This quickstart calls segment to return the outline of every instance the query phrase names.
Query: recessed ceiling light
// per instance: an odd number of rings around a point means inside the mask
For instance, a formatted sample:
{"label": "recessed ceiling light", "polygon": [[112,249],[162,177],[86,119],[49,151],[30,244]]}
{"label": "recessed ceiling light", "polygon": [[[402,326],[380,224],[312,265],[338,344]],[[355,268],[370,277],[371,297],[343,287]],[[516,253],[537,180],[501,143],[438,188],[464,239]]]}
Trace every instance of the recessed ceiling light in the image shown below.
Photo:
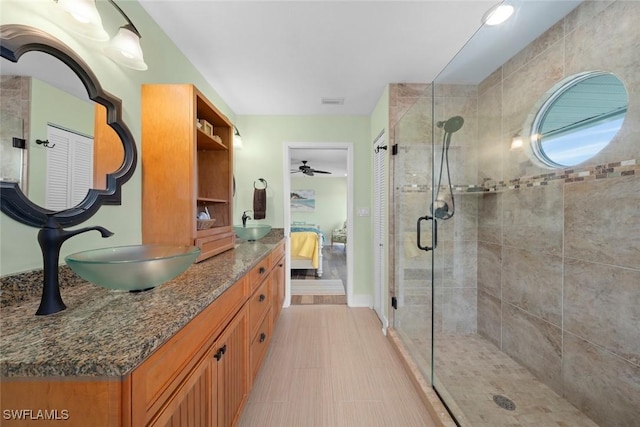
{"label": "recessed ceiling light", "polygon": [[495,6],[485,13],[482,19],[483,24],[490,26],[498,25],[503,23],[510,18],[514,11],[514,7],[511,5],[507,5],[501,4],[496,6]]}

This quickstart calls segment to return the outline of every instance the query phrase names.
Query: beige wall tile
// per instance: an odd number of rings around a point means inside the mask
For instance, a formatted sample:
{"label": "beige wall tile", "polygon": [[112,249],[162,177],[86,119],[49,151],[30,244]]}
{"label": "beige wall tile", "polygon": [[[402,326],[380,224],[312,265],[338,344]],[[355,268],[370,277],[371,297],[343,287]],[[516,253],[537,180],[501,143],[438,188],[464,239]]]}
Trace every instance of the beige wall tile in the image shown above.
{"label": "beige wall tile", "polygon": [[565,263],[564,282],[564,326],[566,330],[596,344],[600,345],[621,357],[640,366],[640,270],[633,270],[592,263],[584,261],[568,259]]}
{"label": "beige wall tile", "polygon": [[561,360],[562,340],[562,334],[561,329],[537,317],[532,316],[520,309],[510,304],[502,303],[502,350],[531,371],[546,384],[556,392],[562,394]]}
{"label": "beige wall tile", "polygon": [[478,334],[487,339],[501,349],[501,304],[500,299],[485,292],[478,290],[478,305],[477,309],[478,315],[477,326]]}
{"label": "beige wall tile", "polygon": [[448,333],[461,333],[466,334],[475,333],[477,329],[476,321],[477,317],[476,313],[477,307],[477,290],[474,288],[448,288],[443,290],[443,303],[442,318],[443,332]]}
{"label": "beige wall tile", "polygon": [[563,379],[565,386],[565,397],[595,421],[602,427],[636,427],[640,418],[640,380],[640,366],[629,363],[602,348],[580,339],[569,333],[565,333],[563,343],[564,349],[563,372]]}
{"label": "beige wall tile", "polygon": [[501,279],[502,257],[502,247],[498,245],[490,244],[482,242],[478,242],[478,289],[499,298],[501,297]]}
{"label": "beige wall tile", "polygon": [[506,78],[515,72],[519,71],[522,67],[529,66],[532,61],[537,61],[539,56],[556,44],[563,42],[564,34],[564,19],[562,19],[539,37],[506,62],[503,67],[504,69],[503,73]]}
{"label": "beige wall tile", "polygon": [[566,185],[564,208],[565,214],[565,256],[573,258],[621,266],[640,270],[640,176],[625,177],[597,180]]}
{"label": "beige wall tile", "polygon": [[502,244],[502,205],[503,195],[498,193],[478,195],[478,240],[489,243]]}
{"label": "beige wall tile", "polygon": [[555,254],[562,254],[563,238],[562,234],[563,196],[563,186],[549,185],[548,186],[532,187],[523,188],[517,191],[508,191],[503,194],[503,241],[505,245]]}
{"label": "beige wall tile", "polygon": [[562,275],[563,269],[562,260],[560,256],[514,248],[509,248],[503,251],[502,266],[502,295],[503,301],[510,303],[534,315],[554,324],[558,327],[562,327]]}

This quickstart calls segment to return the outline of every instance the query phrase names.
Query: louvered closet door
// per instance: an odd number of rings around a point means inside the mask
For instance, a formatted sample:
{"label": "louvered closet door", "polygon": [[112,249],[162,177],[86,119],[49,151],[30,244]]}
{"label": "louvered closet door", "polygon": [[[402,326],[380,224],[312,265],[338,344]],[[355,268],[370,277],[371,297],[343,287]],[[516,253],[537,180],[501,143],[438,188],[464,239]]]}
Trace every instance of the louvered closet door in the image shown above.
{"label": "louvered closet door", "polygon": [[93,138],[48,124],[47,129],[47,137],[50,148],[45,148],[47,156],[45,195],[45,208],[57,211],[66,209],[77,205],[85,198],[89,189],[93,187]]}
{"label": "louvered closet door", "polygon": [[388,151],[379,148],[385,145],[385,136],[383,132],[374,142],[374,239],[374,308],[383,324],[386,328],[387,322],[384,315],[382,293],[382,288],[386,274],[386,268],[384,256],[385,251],[384,242],[384,237],[387,231],[386,220],[385,176],[386,174],[386,156]]}

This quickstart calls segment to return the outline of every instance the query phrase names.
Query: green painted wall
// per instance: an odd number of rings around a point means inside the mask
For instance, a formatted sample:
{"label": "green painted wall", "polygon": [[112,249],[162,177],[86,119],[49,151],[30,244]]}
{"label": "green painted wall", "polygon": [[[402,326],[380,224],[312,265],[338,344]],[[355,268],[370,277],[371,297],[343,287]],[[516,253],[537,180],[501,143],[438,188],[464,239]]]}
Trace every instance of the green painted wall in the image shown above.
{"label": "green painted wall", "polygon": [[[154,22],[137,1],[119,1],[119,5],[133,21],[143,36],[141,42],[149,69],[141,72],[119,66],[102,54],[100,46],[67,32],[58,17],[57,3],[50,0],[35,0],[31,1],[1,0],[0,5],[0,24],[20,24],[33,26],[43,30],[65,43],[80,55],[95,73],[104,89],[122,99],[123,117],[140,148],[140,90],[142,83],[194,83],[222,111],[233,121],[235,116],[226,104]],[[61,253],[61,260],[69,253],[106,246],[114,246],[141,243],[141,173],[139,163],[135,175],[123,187],[121,206],[105,206],[83,226],[102,225],[116,234],[105,241],[97,233],[86,233],[75,237],[64,243]],[[0,275],[4,275],[42,268],[40,249],[36,241],[38,229],[21,225],[3,214],[0,217]],[[98,7],[106,30],[112,37],[122,24],[122,17],[108,2],[98,1]]]}
{"label": "green painted wall", "polygon": [[[252,203],[253,182],[259,178],[265,178],[269,182],[267,222],[276,227],[283,227],[283,142],[352,142],[354,149],[354,208],[372,208],[371,167],[371,142],[380,129],[379,119],[375,119],[377,124],[373,126],[369,116],[245,116],[237,117],[136,1],[122,1],[118,3],[130,17],[142,34],[142,45],[149,70],[142,72],[120,67],[102,54],[99,48],[66,31],[50,18],[56,16],[56,3],[50,0],[19,1],[3,0],[0,4],[0,24],[29,24],[46,31],[67,44],[81,56],[93,70],[106,90],[121,98],[123,102],[123,117],[140,147],[140,86],[145,83],[193,83],[224,113],[235,123],[241,131],[245,148],[235,154],[236,181],[238,190],[234,200],[235,223],[239,222],[242,210],[251,209]],[[102,240],[97,233],[88,233],[69,239],[62,248],[61,257],[77,251],[107,246],[138,244],[141,240],[141,174],[139,165],[132,179],[123,187],[121,206],[105,206],[83,226],[102,225],[115,233],[108,241]],[[4,215],[0,215],[1,258],[0,275],[4,275],[42,268],[40,250],[36,242],[37,229],[21,225]],[[371,252],[372,217],[358,217],[353,211],[354,222],[354,294],[372,294]],[[112,36],[122,23],[120,15],[107,2],[97,2],[105,28]],[[383,117],[385,112],[377,107],[373,115]]]}
{"label": "green painted wall", "polygon": [[314,190],[316,203],[314,212],[291,212],[291,221],[304,221],[309,224],[314,224],[319,225],[321,230],[325,235],[325,245],[330,245],[331,232],[333,229],[340,228],[347,218],[347,181],[346,177],[299,177],[299,174],[291,178],[291,191],[300,190]]}
{"label": "green painted wall", "polygon": [[[237,188],[234,204],[235,223],[239,223],[243,211],[252,208],[253,192],[253,184],[259,177],[268,181],[266,222],[277,228],[284,228],[284,199],[289,200],[289,195],[282,194],[285,168],[283,162],[285,155],[284,144],[305,142],[324,143],[352,143],[354,158],[354,209],[372,207],[371,198],[371,165],[369,160],[371,153],[370,120],[368,116],[239,116],[236,122],[242,136],[244,148],[235,152],[235,173]],[[372,290],[371,253],[371,217],[358,217],[355,211],[351,213],[354,220],[354,295],[371,294]],[[289,179],[288,165],[285,171]]]}

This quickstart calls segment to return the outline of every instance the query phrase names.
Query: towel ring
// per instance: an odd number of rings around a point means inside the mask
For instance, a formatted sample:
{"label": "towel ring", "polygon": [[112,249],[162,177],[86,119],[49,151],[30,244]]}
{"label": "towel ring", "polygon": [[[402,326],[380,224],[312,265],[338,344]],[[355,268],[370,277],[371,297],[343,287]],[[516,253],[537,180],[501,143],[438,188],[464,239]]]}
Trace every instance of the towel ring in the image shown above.
{"label": "towel ring", "polygon": [[[262,182],[264,185],[264,189],[268,188],[267,187],[267,181],[265,179],[261,178],[259,178],[258,181]],[[254,181],[254,189],[257,189],[256,185],[256,181]]]}

